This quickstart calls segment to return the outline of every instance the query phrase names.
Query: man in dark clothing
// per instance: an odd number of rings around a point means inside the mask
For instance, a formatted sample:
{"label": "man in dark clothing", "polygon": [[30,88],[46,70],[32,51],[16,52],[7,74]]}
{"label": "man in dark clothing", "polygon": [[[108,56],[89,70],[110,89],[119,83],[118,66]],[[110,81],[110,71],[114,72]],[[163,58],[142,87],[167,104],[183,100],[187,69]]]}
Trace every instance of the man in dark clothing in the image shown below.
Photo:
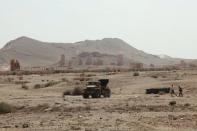
{"label": "man in dark clothing", "polygon": [[173,95],[177,96],[174,90],[174,85],[172,83],[170,90],[171,97],[175,96]]}
{"label": "man in dark clothing", "polygon": [[179,97],[183,97],[183,91],[181,87],[182,86],[177,87],[179,88]]}

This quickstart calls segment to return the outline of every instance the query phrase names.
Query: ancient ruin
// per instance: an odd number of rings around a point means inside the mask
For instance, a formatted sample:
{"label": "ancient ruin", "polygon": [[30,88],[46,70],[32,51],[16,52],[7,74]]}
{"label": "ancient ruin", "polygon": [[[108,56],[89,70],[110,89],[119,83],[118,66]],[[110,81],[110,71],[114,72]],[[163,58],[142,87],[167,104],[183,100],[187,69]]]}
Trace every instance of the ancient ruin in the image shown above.
{"label": "ancient ruin", "polygon": [[18,60],[16,59],[12,59],[10,62],[10,70],[13,71],[20,70],[20,64]]}
{"label": "ancient ruin", "polygon": [[59,64],[60,67],[65,66],[65,56],[66,55],[62,54],[60,59]]}

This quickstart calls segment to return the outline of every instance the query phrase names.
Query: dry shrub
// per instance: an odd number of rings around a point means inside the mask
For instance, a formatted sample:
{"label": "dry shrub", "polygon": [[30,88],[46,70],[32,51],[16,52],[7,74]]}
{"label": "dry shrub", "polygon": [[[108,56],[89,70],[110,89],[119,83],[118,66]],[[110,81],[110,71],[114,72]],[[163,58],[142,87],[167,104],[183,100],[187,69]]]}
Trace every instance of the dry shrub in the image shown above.
{"label": "dry shrub", "polygon": [[36,89],[43,88],[41,84],[36,84],[35,86],[34,84],[34,89]]}
{"label": "dry shrub", "polygon": [[36,106],[31,108],[31,111],[36,111],[41,112],[49,108],[50,108],[49,104],[45,103],[44,104],[40,104]]}
{"label": "dry shrub", "polygon": [[162,74],[162,78],[167,78],[167,76],[163,75]]}
{"label": "dry shrub", "polygon": [[77,126],[71,126],[70,129],[73,130],[81,130],[81,127]]}
{"label": "dry shrub", "polygon": [[18,84],[16,85],[20,84],[31,83],[28,81],[15,81],[15,84]]}
{"label": "dry shrub", "polygon": [[17,79],[22,80],[23,80],[23,76],[21,76]]}
{"label": "dry shrub", "polygon": [[58,82],[57,82],[52,81],[48,82],[44,84],[38,84],[34,85],[34,89],[36,89],[48,87],[54,86],[55,85],[60,83]]}
{"label": "dry shrub", "polygon": [[139,76],[140,75],[139,72],[135,72],[134,71],[133,76]]}
{"label": "dry shrub", "polygon": [[92,77],[97,75],[95,74],[87,74],[84,76],[88,77]]}
{"label": "dry shrub", "polygon": [[25,123],[21,126],[24,128],[28,128],[29,127],[29,123]]}
{"label": "dry shrub", "polygon": [[83,90],[81,88],[77,87],[73,89],[72,94],[74,96],[82,95],[83,94]]}
{"label": "dry shrub", "polygon": [[25,84],[22,84],[21,88],[27,90],[30,88]]}
{"label": "dry shrub", "polygon": [[63,97],[66,95],[71,95],[72,94],[70,90],[67,90],[63,92]]}
{"label": "dry shrub", "polygon": [[188,103],[184,104],[185,108],[186,107],[192,106]]}
{"label": "dry shrub", "polygon": [[65,78],[62,78],[62,82],[69,82],[69,80]]}
{"label": "dry shrub", "polygon": [[84,77],[85,75],[85,73],[81,73],[80,76],[80,77]]}
{"label": "dry shrub", "polygon": [[78,81],[77,82],[76,80],[75,85],[80,85],[82,83]]}
{"label": "dry shrub", "polygon": [[156,79],[157,78],[159,77],[156,75],[152,75],[151,77]]}
{"label": "dry shrub", "polygon": [[90,79],[91,78],[83,77],[76,77],[78,78],[74,78],[73,80],[78,81],[89,81]]}
{"label": "dry shrub", "polygon": [[171,106],[175,106],[176,105],[176,101],[170,101],[169,104]]}
{"label": "dry shrub", "polygon": [[13,109],[14,108],[10,105],[6,103],[2,102],[0,104],[0,114],[2,114],[11,113]]}
{"label": "dry shrub", "polygon": [[44,87],[48,87],[53,86],[59,83],[60,82],[56,82],[52,81],[47,83],[44,85]]}
{"label": "dry shrub", "polygon": [[86,105],[84,109],[86,111],[87,111],[91,110],[91,106],[90,105]]}

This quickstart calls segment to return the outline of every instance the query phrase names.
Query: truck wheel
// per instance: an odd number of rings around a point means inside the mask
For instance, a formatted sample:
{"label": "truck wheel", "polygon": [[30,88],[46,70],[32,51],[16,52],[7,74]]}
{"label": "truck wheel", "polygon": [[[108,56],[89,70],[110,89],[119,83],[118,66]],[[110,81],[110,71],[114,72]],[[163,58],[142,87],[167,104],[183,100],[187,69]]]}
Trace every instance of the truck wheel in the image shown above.
{"label": "truck wheel", "polygon": [[103,95],[104,98],[105,96],[105,98],[109,96],[107,94],[106,91]]}
{"label": "truck wheel", "polygon": [[101,94],[98,94],[98,98],[101,98]]}
{"label": "truck wheel", "polygon": [[110,90],[106,90],[103,95],[105,98],[108,97],[112,96],[111,95],[111,91]]}
{"label": "truck wheel", "polygon": [[108,93],[107,97],[110,97],[111,95],[111,90],[109,90]]}
{"label": "truck wheel", "polygon": [[97,98],[97,94],[92,94],[92,98]]}

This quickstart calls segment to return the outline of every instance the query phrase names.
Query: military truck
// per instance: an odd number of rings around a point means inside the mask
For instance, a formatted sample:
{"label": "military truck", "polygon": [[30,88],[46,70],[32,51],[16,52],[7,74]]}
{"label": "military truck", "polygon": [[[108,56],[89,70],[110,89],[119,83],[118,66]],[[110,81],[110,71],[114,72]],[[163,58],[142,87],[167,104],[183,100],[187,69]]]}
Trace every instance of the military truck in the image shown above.
{"label": "military truck", "polygon": [[86,99],[90,97],[91,96],[93,98],[101,98],[102,96],[105,97],[110,97],[111,95],[111,91],[107,85],[108,85],[109,81],[109,79],[101,79],[97,81],[91,81],[87,82],[86,89],[84,89],[83,94],[83,98],[87,98]]}

